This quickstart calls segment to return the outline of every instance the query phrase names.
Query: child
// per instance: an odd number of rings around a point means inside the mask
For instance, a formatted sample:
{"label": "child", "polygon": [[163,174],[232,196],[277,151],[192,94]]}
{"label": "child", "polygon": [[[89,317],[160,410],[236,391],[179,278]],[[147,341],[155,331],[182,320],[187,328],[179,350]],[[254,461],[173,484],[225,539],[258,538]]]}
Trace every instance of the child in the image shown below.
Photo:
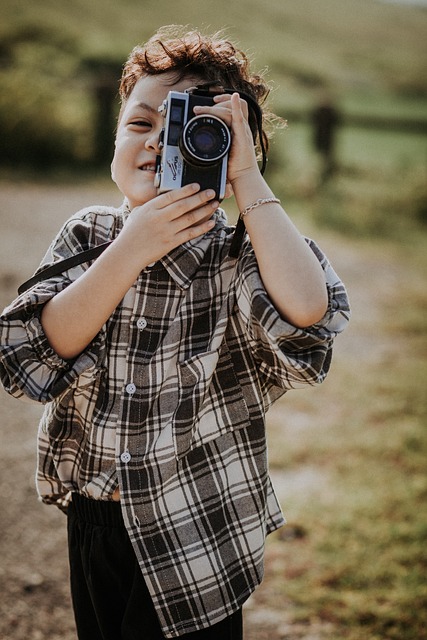
{"label": "child", "polygon": [[[135,48],[125,66],[121,83],[121,106],[111,175],[126,199],[120,209],[92,206],[70,218],[53,242],[44,263],[54,262],[105,242],[113,241],[97,260],[75,266],[28,289],[1,316],[1,375],[5,390],[17,397],[26,396],[47,405],[39,429],[38,490],[43,501],[67,507],[72,596],[79,638],[85,640],[187,638],[225,640],[242,638],[241,606],[262,579],[265,536],[285,523],[267,471],[265,412],[276,399],[295,385],[321,383],[329,368],[333,339],[349,320],[346,291],[320,250],[297,231],[259,171],[254,144],[256,126],[248,124],[248,103],[236,92],[244,92],[261,104],[269,91],[261,76],[252,75],[245,55],[225,39],[163,28],[145,46]],[[195,114],[215,114],[230,127],[232,143],[227,170],[228,194],[233,192],[247,230],[238,258],[228,255],[234,233],[212,191],[190,184],[158,195],[153,181],[163,117],[158,108],[171,90],[181,91],[206,83],[236,91],[215,96],[213,106],[195,108]]]}

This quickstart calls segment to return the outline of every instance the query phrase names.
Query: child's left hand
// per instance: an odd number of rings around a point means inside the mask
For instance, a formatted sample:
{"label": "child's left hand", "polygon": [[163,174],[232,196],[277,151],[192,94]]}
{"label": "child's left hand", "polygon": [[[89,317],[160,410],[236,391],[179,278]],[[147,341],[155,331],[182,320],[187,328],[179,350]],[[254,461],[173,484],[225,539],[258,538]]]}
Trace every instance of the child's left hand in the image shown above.
{"label": "child's left hand", "polygon": [[258,167],[252,133],[249,126],[248,119],[248,106],[245,100],[241,99],[238,93],[231,94],[221,94],[214,96],[215,106],[200,106],[194,107],[194,115],[211,114],[216,116],[223,120],[231,130],[232,141],[228,165],[227,181],[232,185],[235,180],[243,175],[254,171],[258,171]]}

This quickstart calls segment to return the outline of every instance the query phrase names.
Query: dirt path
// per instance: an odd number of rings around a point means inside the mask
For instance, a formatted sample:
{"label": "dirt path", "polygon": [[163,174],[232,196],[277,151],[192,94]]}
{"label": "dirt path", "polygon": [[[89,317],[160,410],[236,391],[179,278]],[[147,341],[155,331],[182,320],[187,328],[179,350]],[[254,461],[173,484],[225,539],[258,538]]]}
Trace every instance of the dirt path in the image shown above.
{"label": "dirt path", "polygon": [[[1,423],[0,434],[0,559],[0,577],[1,600],[0,609],[0,637],[12,640],[75,640],[75,635],[68,589],[68,573],[66,551],[65,517],[54,508],[48,508],[38,503],[35,494],[34,479],[36,427],[41,411],[38,406],[15,401],[0,390]],[[119,194],[104,187],[49,187],[2,184],[0,195],[1,236],[0,243],[0,303],[2,307],[14,297],[17,285],[31,275],[53,234],[69,215],[89,203],[120,203]],[[392,348],[389,338],[381,333],[381,320],[387,312],[386,305],[388,294],[408,282],[408,273],[398,266],[393,248],[347,241],[340,243],[328,233],[315,233],[317,238],[350,290],[354,316],[351,328],[337,344],[335,359],[338,373],[341,362],[358,357],[363,367]],[[327,626],[316,623],[300,625],[292,624],[292,603],[283,602],[272,590],[267,573],[265,582],[246,608],[247,640],[314,640],[332,637]],[[275,478],[279,497],[284,485],[302,493],[317,488],[319,479],[315,468],[302,466],[297,474],[276,474]],[[272,409],[272,420],[280,418],[281,405]],[[294,421],[308,419],[294,411]],[[329,388],[333,386],[333,373]]]}

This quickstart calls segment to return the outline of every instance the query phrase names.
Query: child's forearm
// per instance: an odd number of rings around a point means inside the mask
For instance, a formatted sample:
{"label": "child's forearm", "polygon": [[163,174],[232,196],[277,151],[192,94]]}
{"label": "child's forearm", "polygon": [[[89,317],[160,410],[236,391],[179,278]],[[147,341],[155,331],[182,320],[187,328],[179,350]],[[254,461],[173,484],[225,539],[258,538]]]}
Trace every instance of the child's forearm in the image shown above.
{"label": "child's forearm", "polygon": [[[327,308],[327,293],[324,273],[319,262],[302,236],[279,204],[275,203],[268,203],[259,206],[243,218],[254,249],[265,288],[276,307],[286,320],[298,327],[307,327],[321,319]],[[233,188],[239,210],[242,211],[260,198],[270,198],[274,195],[258,170],[254,170],[236,178],[233,182]]]}
{"label": "child's forearm", "polygon": [[212,229],[215,223],[211,217],[218,204],[213,198],[214,192],[210,190],[201,191],[198,185],[187,185],[182,188],[165,193],[142,205],[134,208],[118,237],[81,277],[47,303],[42,312],[41,323],[52,348],[64,359],[72,359],[81,353],[97,334],[144,268],[149,264],[161,258],[172,249]]}
{"label": "child's forearm", "polygon": [[47,303],[43,309],[41,317],[42,326],[52,348],[64,359],[72,359],[81,353],[94,338],[111,315],[128,290],[136,279],[140,271],[140,266],[129,261],[129,256],[116,240],[95,262],[81,277]]}

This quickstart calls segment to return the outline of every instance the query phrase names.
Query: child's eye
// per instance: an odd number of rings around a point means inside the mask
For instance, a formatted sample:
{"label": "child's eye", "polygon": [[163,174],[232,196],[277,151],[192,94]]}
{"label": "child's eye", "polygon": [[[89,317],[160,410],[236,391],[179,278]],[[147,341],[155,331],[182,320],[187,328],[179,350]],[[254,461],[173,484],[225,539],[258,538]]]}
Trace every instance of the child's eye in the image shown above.
{"label": "child's eye", "polygon": [[131,126],[147,128],[151,128],[151,124],[150,122],[138,119],[131,122],[130,123]]}

